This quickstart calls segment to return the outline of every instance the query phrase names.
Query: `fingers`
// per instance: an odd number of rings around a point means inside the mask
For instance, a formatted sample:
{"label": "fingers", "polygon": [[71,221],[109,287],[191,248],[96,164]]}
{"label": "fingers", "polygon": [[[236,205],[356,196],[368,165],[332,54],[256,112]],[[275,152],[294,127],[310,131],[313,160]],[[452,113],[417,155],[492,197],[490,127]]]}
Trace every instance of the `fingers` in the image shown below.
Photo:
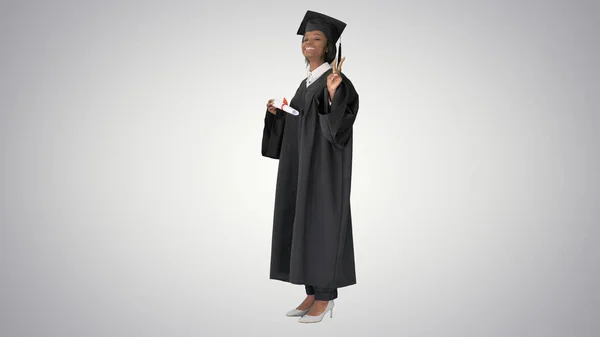
{"label": "fingers", "polygon": [[342,70],[341,68],[343,63],[345,59],[345,57],[342,57],[342,58],[339,63],[337,67],[337,72],[341,72]]}
{"label": "fingers", "polygon": [[335,75],[341,73],[342,69],[342,65],[345,59],[345,57],[342,57],[339,63],[337,62],[337,58],[335,59],[332,65],[332,74]]}
{"label": "fingers", "polygon": [[276,114],[276,107],[274,105],[274,99],[269,99],[267,103],[267,109],[270,113],[275,114]]}

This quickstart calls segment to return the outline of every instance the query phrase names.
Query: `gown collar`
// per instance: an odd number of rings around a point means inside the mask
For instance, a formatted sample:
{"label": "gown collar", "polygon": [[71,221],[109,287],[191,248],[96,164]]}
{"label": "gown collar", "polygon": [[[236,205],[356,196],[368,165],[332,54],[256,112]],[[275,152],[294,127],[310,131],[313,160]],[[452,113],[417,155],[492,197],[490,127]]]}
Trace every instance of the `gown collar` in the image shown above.
{"label": "gown collar", "polygon": [[330,64],[326,62],[324,62],[324,63],[315,69],[311,72],[308,72],[306,83],[307,88],[310,84],[311,84],[315,82],[318,78],[331,68]]}

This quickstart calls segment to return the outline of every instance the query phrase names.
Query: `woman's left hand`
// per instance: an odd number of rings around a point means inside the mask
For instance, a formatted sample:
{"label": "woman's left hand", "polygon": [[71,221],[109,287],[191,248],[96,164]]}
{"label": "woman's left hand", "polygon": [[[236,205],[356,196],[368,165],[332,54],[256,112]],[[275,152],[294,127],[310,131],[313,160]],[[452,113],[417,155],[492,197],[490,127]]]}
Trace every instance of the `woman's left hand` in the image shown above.
{"label": "woman's left hand", "polygon": [[328,76],[327,81],[327,86],[330,97],[332,101],[336,90],[341,83],[342,82],[341,67],[346,57],[342,57],[338,65],[337,62],[337,58],[334,62],[332,66],[333,72]]}

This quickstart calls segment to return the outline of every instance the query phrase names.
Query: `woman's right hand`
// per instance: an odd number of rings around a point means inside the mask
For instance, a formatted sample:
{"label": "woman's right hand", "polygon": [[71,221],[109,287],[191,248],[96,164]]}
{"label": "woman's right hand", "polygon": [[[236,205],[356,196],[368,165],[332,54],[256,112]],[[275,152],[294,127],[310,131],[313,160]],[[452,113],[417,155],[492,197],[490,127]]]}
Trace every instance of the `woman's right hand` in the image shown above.
{"label": "woman's right hand", "polygon": [[274,99],[269,99],[267,103],[267,110],[271,113],[275,115],[277,111],[276,112],[276,107],[273,105]]}

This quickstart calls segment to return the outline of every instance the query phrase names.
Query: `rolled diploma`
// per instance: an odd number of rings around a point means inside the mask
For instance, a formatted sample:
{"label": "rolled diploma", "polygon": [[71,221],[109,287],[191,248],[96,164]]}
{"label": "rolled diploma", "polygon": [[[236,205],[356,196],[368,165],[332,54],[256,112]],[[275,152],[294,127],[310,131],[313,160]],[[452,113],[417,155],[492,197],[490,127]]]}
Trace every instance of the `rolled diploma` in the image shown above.
{"label": "rolled diploma", "polygon": [[296,116],[300,113],[296,110],[292,108],[287,104],[287,100],[284,99],[284,101],[275,100],[273,103],[276,108],[280,109],[289,113]]}

